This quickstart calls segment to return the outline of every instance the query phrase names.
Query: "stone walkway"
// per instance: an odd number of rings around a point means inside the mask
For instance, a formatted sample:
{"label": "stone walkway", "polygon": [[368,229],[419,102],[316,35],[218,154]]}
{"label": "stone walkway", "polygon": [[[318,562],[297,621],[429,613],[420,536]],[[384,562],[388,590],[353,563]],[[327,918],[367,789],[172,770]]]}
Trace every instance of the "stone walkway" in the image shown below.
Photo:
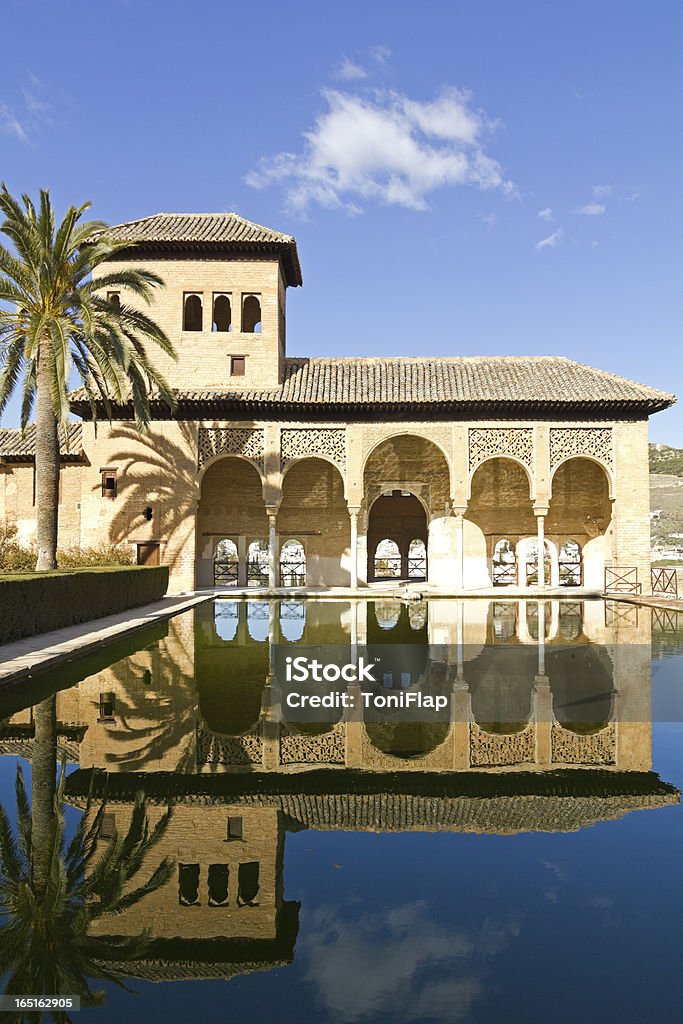
{"label": "stone walkway", "polygon": [[205,593],[166,597],[160,601],[88,622],[27,638],[0,646],[0,685],[13,683],[38,671],[61,663],[84,654],[108,642],[149,626],[159,620],[175,615],[209,599],[211,595]]}

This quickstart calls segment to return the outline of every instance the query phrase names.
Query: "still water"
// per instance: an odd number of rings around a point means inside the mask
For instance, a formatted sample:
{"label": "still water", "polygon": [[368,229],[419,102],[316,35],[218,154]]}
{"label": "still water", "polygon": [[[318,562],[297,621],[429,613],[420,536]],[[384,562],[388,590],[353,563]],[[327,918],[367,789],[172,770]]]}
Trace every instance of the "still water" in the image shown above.
{"label": "still water", "polygon": [[[683,995],[682,948],[683,615],[603,601],[216,601],[0,695],[0,799],[10,824],[0,823],[4,915],[0,939],[4,992],[80,994],[84,1005],[74,1020],[188,1021],[207,1017],[287,1022],[633,1022],[678,1020]],[[292,681],[286,673],[296,657],[329,666],[370,664],[370,681],[346,677]],[[33,802],[31,814],[14,791],[18,764]],[[31,858],[28,868],[7,836],[18,827]],[[323,694],[342,695],[322,708],[301,700]],[[65,772],[53,803],[55,767]]]}

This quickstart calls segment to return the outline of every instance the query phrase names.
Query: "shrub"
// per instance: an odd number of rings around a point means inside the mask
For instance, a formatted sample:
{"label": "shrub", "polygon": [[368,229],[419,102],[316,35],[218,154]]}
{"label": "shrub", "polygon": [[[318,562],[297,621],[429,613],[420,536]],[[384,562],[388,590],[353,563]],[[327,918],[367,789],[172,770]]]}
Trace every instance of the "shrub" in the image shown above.
{"label": "shrub", "polygon": [[0,577],[0,644],[95,619],[160,600],[165,594],[168,586],[168,567],[133,567],[92,568]]}
{"label": "shrub", "polygon": [[[84,567],[109,566],[124,566],[133,564],[133,553],[130,547],[104,543],[97,546],[84,548],[73,546],[58,550],[57,557],[59,569],[70,569]],[[0,524],[0,573],[15,573],[32,572],[35,568],[37,557],[37,550],[35,544],[25,545],[18,540],[16,526],[12,524]]]}

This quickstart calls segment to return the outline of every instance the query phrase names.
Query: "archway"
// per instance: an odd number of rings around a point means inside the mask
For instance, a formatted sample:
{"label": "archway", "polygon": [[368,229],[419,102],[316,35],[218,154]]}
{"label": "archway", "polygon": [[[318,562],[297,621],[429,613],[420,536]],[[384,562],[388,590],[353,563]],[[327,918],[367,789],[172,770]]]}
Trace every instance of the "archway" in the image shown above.
{"label": "archway", "polygon": [[252,542],[268,536],[268,524],[263,497],[261,475],[253,464],[239,456],[228,456],[217,459],[208,466],[201,480],[201,491],[196,520],[197,551],[196,574],[196,587],[235,584],[247,586],[247,549]]}
{"label": "archway", "polygon": [[363,485],[365,506],[368,511],[367,524],[367,581],[375,580],[375,552],[380,541],[391,540],[398,546],[401,560],[400,575],[395,579],[445,581],[452,578],[455,563],[454,522],[450,513],[450,468],[444,452],[431,440],[411,434],[398,434],[381,442],[370,452],[365,463]]}
{"label": "archway", "polygon": [[604,568],[608,553],[608,536],[612,515],[609,480],[605,468],[588,458],[574,457],[560,464],[552,477],[552,494],[545,526],[546,537],[551,538],[560,550],[568,546],[574,558],[578,555],[578,564],[574,562],[574,568],[565,560],[564,572],[561,564],[558,583],[567,586],[580,586],[602,590],[604,586]]}
{"label": "archway", "polygon": [[[426,511],[420,501],[410,492],[396,489],[379,496],[371,507],[368,525],[368,581],[417,579],[426,580],[427,576],[426,548],[428,532]],[[423,561],[411,556],[411,547],[414,552],[417,544],[424,553]],[[418,568],[422,570],[420,575],[415,574]]]}
{"label": "archway", "polygon": [[464,521],[465,563],[465,585],[471,588],[520,583],[524,584],[524,579],[515,579],[513,554],[521,563],[523,558],[519,541],[525,537],[538,531],[532,503],[530,479],[524,467],[514,460],[506,457],[495,457],[484,462],[474,472],[471,482],[471,494]]}
{"label": "archway", "polygon": [[[288,579],[305,575],[306,586],[342,586],[350,584],[350,577],[347,558],[350,540],[350,523],[341,473],[335,465],[323,459],[312,457],[297,460],[285,472],[282,484],[282,498],[277,519],[277,534],[285,540],[299,544],[303,554],[296,572],[288,573]],[[283,585],[294,585],[286,582],[283,578]]]}

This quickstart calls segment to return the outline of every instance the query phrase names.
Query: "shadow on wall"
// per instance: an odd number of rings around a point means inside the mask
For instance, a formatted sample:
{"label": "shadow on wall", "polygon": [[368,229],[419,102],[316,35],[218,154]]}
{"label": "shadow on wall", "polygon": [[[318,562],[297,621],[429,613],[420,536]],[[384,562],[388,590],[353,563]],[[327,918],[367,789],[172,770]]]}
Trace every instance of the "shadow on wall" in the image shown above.
{"label": "shadow on wall", "polygon": [[[110,525],[110,538],[115,544],[133,540],[162,539],[168,543],[163,561],[173,570],[179,554],[193,534],[195,526],[193,508],[197,493],[197,465],[193,454],[196,449],[196,439],[193,427],[185,422],[175,424],[180,440],[175,442],[162,434],[142,434],[133,427],[117,427],[112,431],[111,440],[121,442],[121,447],[109,457],[121,467],[117,498],[117,506]],[[144,512],[151,508],[151,520]]]}

